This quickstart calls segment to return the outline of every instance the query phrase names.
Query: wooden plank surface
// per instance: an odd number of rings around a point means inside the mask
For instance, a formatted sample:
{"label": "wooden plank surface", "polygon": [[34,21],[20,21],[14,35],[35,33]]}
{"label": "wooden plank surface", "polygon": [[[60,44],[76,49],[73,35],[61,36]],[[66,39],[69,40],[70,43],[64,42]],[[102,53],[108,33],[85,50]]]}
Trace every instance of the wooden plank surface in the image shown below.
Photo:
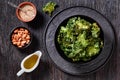
{"label": "wooden plank surface", "polygon": [[[94,9],[98,11],[106,17],[112,24],[114,28],[117,42],[116,48],[114,53],[110,60],[105,66],[95,73],[89,75],[83,76],[73,76],[65,73],[59,70],[53,63],[49,57],[47,52],[44,47],[43,38],[44,38],[43,34],[45,30],[46,26],[46,25],[51,18],[52,17],[50,17],[42,12],[42,6],[49,1],[49,0],[0,0],[0,80],[120,80],[120,42],[119,44],[120,36],[120,0],[51,0],[52,1],[56,2],[58,5],[58,6],[54,12],[53,15],[57,13],[59,11],[71,6],[86,6]],[[23,26],[29,28],[31,32],[32,32],[34,37],[32,45],[33,46],[28,49],[22,50],[19,50],[14,47],[10,44],[9,35],[12,29],[19,26]],[[39,14],[34,24],[32,23],[24,23],[18,20],[15,13],[15,8],[12,7],[5,3],[8,1],[12,2],[18,5],[20,3],[24,1],[30,1],[34,3],[37,8]],[[21,76],[22,77],[17,77],[16,74],[20,69],[20,64],[23,58],[29,54],[35,52],[33,51],[40,50],[43,52],[43,55],[40,63],[38,67],[32,73],[26,74],[26,73]]]}

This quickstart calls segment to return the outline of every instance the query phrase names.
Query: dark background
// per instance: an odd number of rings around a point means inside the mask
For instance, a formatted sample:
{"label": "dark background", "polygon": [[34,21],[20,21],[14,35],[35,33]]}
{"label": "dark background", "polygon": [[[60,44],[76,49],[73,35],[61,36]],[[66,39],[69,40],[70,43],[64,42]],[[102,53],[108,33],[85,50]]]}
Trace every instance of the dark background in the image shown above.
{"label": "dark background", "polygon": [[[0,0],[0,80],[120,80],[120,55],[119,50],[120,52],[120,46],[119,42],[120,36],[120,0],[50,0],[56,2],[59,5],[53,13],[52,16],[56,14],[59,11],[71,6],[86,6],[94,9],[98,11],[104,15],[112,24],[114,28],[116,37],[117,43],[115,51],[112,56],[108,63],[102,68],[98,71],[92,74],[84,76],[73,76],[65,73],[61,71],[54,65],[49,56],[47,52],[44,47],[43,38],[44,38],[43,34],[45,30],[47,24],[51,17],[46,14],[45,15],[42,11],[42,6],[48,2],[49,0]],[[19,50],[13,46],[12,46],[10,42],[9,35],[12,29],[19,26],[23,26],[29,28],[33,35],[33,41],[32,45],[28,48],[23,50]],[[37,8],[38,12],[37,18],[33,22],[29,23],[24,23],[17,19],[15,12],[15,8],[14,8],[10,6],[5,2],[9,1],[14,3],[17,5],[22,2],[25,1],[30,1],[34,3]],[[22,76],[18,77],[17,78],[16,74],[20,69],[20,64],[23,58],[29,54],[35,52],[33,51],[40,50],[43,52],[43,57],[42,55],[41,61],[38,67],[33,72],[26,74],[25,72]]]}

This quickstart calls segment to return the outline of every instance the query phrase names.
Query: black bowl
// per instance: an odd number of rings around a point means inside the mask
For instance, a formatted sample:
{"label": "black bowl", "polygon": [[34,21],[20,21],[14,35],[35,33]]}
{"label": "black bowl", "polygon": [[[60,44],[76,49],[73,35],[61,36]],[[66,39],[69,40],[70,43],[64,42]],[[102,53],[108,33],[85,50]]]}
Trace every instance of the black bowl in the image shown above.
{"label": "black bowl", "polygon": [[[80,18],[85,20],[91,23],[97,23],[98,27],[99,26],[100,30],[100,34],[99,38],[102,38],[100,39],[104,40],[104,36],[102,35],[104,35],[101,28],[98,23],[96,21],[89,17],[82,15],[75,15],[73,16],[72,16],[66,19],[61,23],[60,24],[58,27],[57,31],[56,29],[55,38],[55,45],[57,50],[61,56],[65,59],[70,62],[76,63],[81,63],[81,64],[89,61],[92,60],[98,56],[99,54],[96,55],[91,58],[90,60],[86,61],[81,61],[83,60],[79,61],[73,62],[72,59],[68,58],[64,53],[64,51],[62,51],[58,42],[57,39],[59,33],[61,28],[61,26],[65,26],[70,18],[76,17],[80,17]],[[98,52],[100,53],[102,50],[102,49]],[[105,41],[103,41],[103,42],[104,42]],[[103,43],[103,45],[104,45],[104,44]]]}
{"label": "black bowl", "polygon": [[[97,11],[90,8],[77,6],[75,7],[71,7],[63,10],[56,14],[50,21],[47,26],[45,34],[45,40],[46,48],[48,52],[50,57],[55,64],[63,71],[73,75],[82,75],[94,72],[97,70],[106,63],[109,59],[114,50],[115,45],[115,41],[114,32],[112,26],[108,20],[101,14]],[[56,36],[61,24],[66,24],[67,20],[71,17],[75,17],[73,16],[79,16],[88,21],[92,22],[96,22],[98,23],[100,28],[101,28],[101,33],[102,31],[101,38],[102,38],[104,42],[104,46],[100,52],[100,54],[96,56],[96,57],[91,60],[87,62],[80,62],[74,63],[67,59],[64,54],[60,49],[58,44],[56,42]]]}
{"label": "black bowl", "polygon": [[[32,35],[30,31],[30,30],[25,27],[19,26],[21,27],[17,27],[12,30],[10,34],[10,41],[12,45],[19,49],[24,49],[30,46],[30,45],[32,41]],[[19,47],[18,46],[13,44],[12,39],[12,35],[16,29],[20,29],[21,28],[26,29],[30,34],[30,42],[29,43],[24,45],[25,46]]]}

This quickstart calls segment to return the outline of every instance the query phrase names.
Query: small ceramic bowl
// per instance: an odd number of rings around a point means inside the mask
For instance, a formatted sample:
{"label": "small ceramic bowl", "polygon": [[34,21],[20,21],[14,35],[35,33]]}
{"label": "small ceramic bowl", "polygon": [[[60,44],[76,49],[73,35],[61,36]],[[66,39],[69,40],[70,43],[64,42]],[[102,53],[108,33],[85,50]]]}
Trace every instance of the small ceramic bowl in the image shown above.
{"label": "small ceramic bowl", "polygon": [[30,2],[23,2],[19,4],[17,9],[16,10],[16,14],[19,20],[21,20],[23,22],[29,22],[33,20],[34,20],[34,19],[36,16],[37,12],[36,8],[34,4]]}
{"label": "small ceramic bowl", "polygon": [[31,30],[26,29],[28,28],[22,27],[19,27],[15,28],[11,31],[10,36],[10,40],[13,46],[18,47],[16,48],[22,49],[26,48],[31,44],[32,40],[32,35],[30,31]]}

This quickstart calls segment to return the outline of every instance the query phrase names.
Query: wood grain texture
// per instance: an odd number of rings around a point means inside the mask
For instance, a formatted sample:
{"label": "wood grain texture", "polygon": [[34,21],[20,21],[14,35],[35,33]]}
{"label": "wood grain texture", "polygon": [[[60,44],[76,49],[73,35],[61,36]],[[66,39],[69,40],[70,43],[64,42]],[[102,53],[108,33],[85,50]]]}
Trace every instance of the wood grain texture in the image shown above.
{"label": "wood grain texture", "polygon": [[[51,0],[55,2],[59,5],[53,13],[53,15],[57,13],[59,11],[71,6],[86,6],[94,9],[98,11],[106,17],[112,24],[115,31],[117,44],[113,55],[108,63],[98,71],[95,73],[89,75],[83,76],[73,76],[65,73],[59,70],[53,63],[49,57],[46,50],[45,50],[43,42],[43,34],[45,30],[46,26],[46,25],[51,18],[52,17],[50,17],[42,12],[42,6],[50,0],[13,0],[9,0],[11,2],[12,2],[18,5],[20,3],[24,1],[29,1],[33,2],[36,6],[38,11],[38,13],[37,17],[34,22],[30,23],[24,23],[18,20],[15,13],[15,8],[12,7],[6,4],[5,2],[7,2],[8,0],[1,0],[0,3],[0,80],[120,80],[120,41],[120,0]],[[11,30],[18,26],[24,26],[30,29],[31,32],[33,33],[34,37],[32,45],[27,49],[23,50],[19,50],[14,47],[10,44],[9,37]],[[35,69],[32,73],[26,74],[26,73],[21,76],[22,77],[17,77],[16,74],[20,69],[20,64],[23,58],[29,54],[37,50],[41,50],[43,53],[43,55],[40,63],[36,70]]]}

